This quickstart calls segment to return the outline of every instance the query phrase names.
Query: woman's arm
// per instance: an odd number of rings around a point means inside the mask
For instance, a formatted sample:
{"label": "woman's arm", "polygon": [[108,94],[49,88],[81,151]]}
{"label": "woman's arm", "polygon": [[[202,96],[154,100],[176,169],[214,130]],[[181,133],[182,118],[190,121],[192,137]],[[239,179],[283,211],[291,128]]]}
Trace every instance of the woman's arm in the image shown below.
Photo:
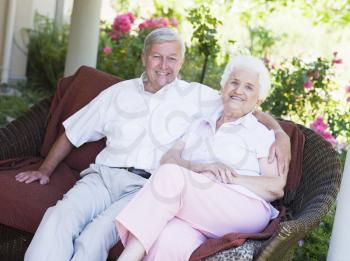
{"label": "woman's arm", "polygon": [[241,185],[245,187],[267,201],[270,202],[282,197],[283,197],[284,193],[284,187],[286,183],[287,175],[279,175],[277,167],[277,163],[275,159],[271,164],[267,158],[259,158],[259,165],[261,173],[261,176],[253,176],[237,175],[232,178],[232,183],[235,184]]}
{"label": "woman's arm", "polygon": [[270,115],[266,113],[257,110],[254,114],[258,121],[265,125],[267,128],[272,129],[275,133],[275,142],[271,145],[268,159],[270,163],[276,156],[277,160],[278,168],[280,175],[287,175],[289,169],[289,165],[291,158],[291,148],[290,139],[288,135],[284,131],[276,120]]}
{"label": "woman's arm", "polygon": [[163,155],[160,161],[160,164],[175,164],[190,170],[198,173],[209,172],[215,176],[215,178],[224,183],[231,183],[231,178],[237,174],[234,170],[222,163],[218,162],[209,164],[203,163],[199,163],[191,161],[186,160],[181,157],[183,151],[185,147],[185,141],[178,141],[170,150]]}

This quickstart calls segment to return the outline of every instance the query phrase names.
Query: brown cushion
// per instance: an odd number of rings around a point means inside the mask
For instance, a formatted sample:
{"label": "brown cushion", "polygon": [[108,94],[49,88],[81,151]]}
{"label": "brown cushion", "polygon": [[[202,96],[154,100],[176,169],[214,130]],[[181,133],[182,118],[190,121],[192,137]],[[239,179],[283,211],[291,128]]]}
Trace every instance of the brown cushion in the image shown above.
{"label": "brown cushion", "polygon": [[[0,182],[1,186],[0,193],[0,223],[12,227],[32,233],[34,233],[41,220],[44,213],[48,207],[55,205],[58,200],[62,198],[62,195],[68,191],[75,183],[78,178],[78,173],[72,170],[64,163],[60,164],[54,172],[49,184],[45,185],[41,185],[37,182],[29,184],[18,183],[15,179],[15,175],[20,172],[26,170],[33,170],[38,168],[42,161],[43,160],[36,160],[36,163],[22,164],[25,167],[13,168],[10,170],[0,170]],[[0,163],[0,168],[5,164]]]}
{"label": "brown cushion", "polygon": [[[83,65],[73,76],[63,78],[58,84],[56,92],[51,105],[47,128],[41,150],[41,155],[45,158],[56,139],[63,133],[64,129],[62,125],[62,122],[81,108],[88,103],[102,91],[108,87],[120,81],[121,79],[117,77]],[[88,165],[94,161],[97,155],[105,146],[105,139],[98,141],[85,144],[80,147],[75,149],[69,154],[65,160],[65,163],[73,169],[80,171],[88,167]]]}

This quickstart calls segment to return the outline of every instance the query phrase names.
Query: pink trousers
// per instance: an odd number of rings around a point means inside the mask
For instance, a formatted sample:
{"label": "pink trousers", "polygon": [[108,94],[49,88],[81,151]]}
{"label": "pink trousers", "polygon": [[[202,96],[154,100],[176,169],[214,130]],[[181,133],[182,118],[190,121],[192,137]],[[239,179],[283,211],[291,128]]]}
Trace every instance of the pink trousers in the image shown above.
{"label": "pink trousers", "polygon": [[235,185],[224,184],[213,180],[204,175],[193,172],[173,164],[166,164],[161,166],[129,204],[121,212],[116,219],[116,225],[123,244],[126,245],[129,233],[133,234],[145,248],[146,254],[145,260],[188,260],[192,252],[207,238],[217,238],[231,232],[250,233],[261,232],[269,222],[271,215],[271,211],[266,202],[256,196],[245,194],[243,190]]}

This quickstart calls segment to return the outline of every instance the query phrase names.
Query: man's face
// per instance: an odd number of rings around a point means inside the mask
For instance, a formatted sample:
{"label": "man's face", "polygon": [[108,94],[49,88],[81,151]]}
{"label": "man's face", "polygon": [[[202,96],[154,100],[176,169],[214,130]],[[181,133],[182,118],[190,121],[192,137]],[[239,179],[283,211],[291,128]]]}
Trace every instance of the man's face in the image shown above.
{"label": "man's face", "polygon": [[181,47],[179,42],[175,41],[165,42],[151,45],[142,56],[142,60],[147,76],[148,80],[145,86],[145,90],[152,92],[156,92],[164,86],[174,81],[177,76],[182,65],[183,60],[181,56]]}

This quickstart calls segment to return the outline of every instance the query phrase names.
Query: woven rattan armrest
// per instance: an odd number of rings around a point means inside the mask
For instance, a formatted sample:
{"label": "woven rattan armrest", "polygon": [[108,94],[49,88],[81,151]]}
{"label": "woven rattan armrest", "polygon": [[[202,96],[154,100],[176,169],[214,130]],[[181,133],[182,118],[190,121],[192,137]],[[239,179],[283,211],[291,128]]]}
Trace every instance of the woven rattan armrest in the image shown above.
{"label": "woven rattan armrest", "polygon": [[37,156],[39,153],[43,138],[47,122],[47,118],[49,110],[50,103],[50,99],[46,98],[38,103],[32,107],[23,115],[7,125],[7,126],[0,128],[0,160],[24,156]]}
{"label": "woven rattan armrest", "polygon": [[[260,253],[256,256],[255,260],[289,260],[292,256],[294,247],[297,241],[301,239],[321,222],[322,218],[326,215],[335,201],[340,185],[342,173],[341,163],[337,153],[328,142],[311,130],[303,126],[299,126],[305,136],[305,143],[303,157],[303,174],[302,179],[295,193],[294,199],[290,203],[291,215],[288,221],[282,222],[277,233],[264,243]],[[286,195],[285,199],[287,202],[290,195]]]}

